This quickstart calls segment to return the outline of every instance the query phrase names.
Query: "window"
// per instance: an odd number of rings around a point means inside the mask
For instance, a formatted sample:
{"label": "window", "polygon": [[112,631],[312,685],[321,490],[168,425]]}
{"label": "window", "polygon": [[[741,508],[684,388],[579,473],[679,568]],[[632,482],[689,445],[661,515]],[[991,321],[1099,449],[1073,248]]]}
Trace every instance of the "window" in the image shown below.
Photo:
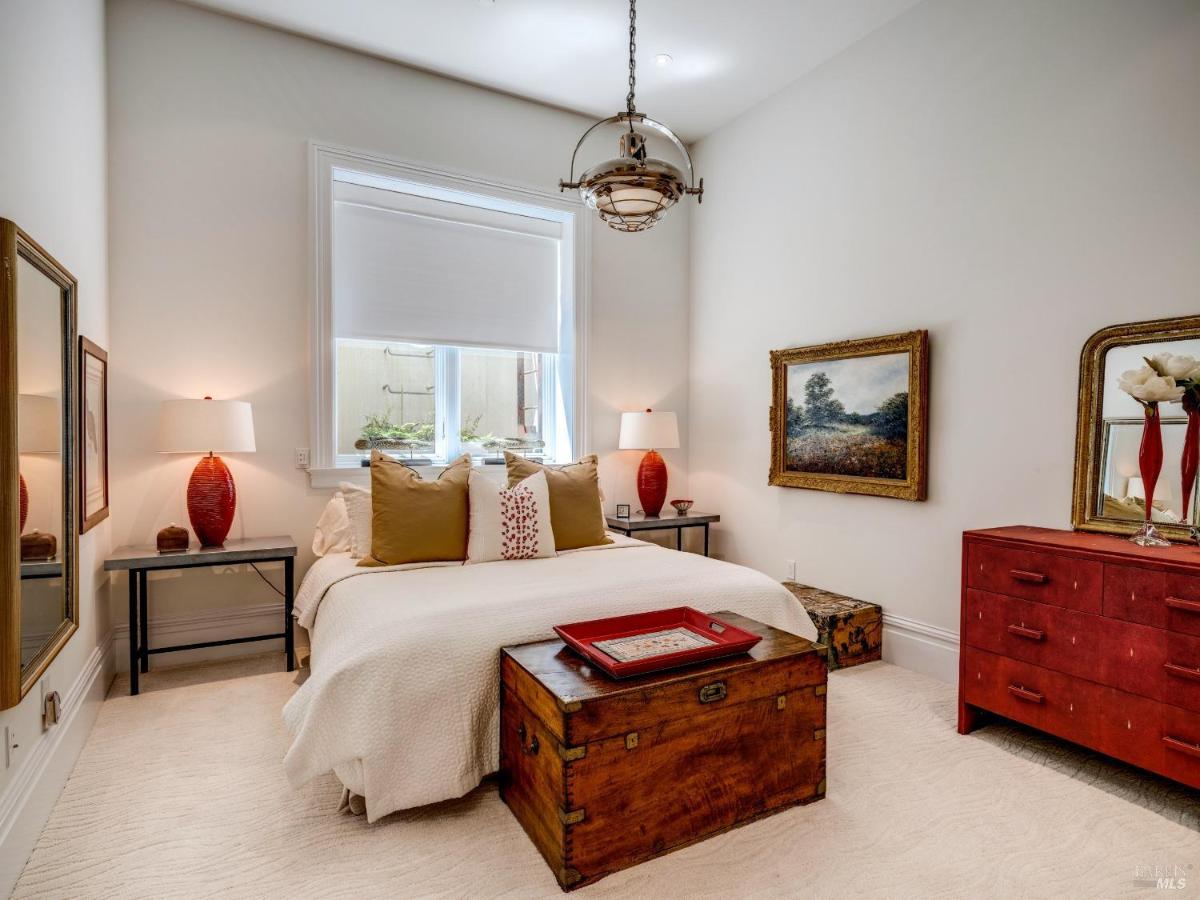
{"label": "window", "polygon": [[369,441],[390,441],[389,451],[401,456],[426,457],[434,453],[438,419],[437,348],[427,345],[338,339],[336,348],[337,392],[337,451],[339,458],[370,454]]}
{"label": "window", "polygon": [[554,364],[555,355],[491,349],[463,348],[458,353],[460,412],[460,434],[462,450],[476,456],[498,456],[507,445],[531,456],[543,458],[547,446],[554,447],[553,435],[547,433],[543,419],[540,398],[542,394],[542,372]]}
{"label": "window", "polygon": [[541,397],[553,389],[556,354],[349,339],[336,340],[337,410],[336,453],[341,464],[360,465],[374,447],[416,464],[431,464],[468,453],[475,457],[501,459],[506,448],[540,460],[555,455],[557,418],[551,409],[543,411]]}
{"label": "window", "polygon": [[574,203],[539,194],[483,184],[315,146],[317,269],[313,470],[336,484],[336,470],[358,467],[374,446],[418,464],[438,464],[466,452],[479,460],[500,458],[505,448],[548,460],[566,459],[579,451],[579,309],[582,265]]}

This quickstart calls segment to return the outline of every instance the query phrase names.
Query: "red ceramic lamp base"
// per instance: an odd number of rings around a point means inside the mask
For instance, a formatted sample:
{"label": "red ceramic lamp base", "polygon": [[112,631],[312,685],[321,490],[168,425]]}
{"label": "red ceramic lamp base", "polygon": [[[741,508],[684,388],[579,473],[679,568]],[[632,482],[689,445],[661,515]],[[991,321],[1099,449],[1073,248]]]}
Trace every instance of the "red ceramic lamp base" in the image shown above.
{"label": "red ceramic lamp base", "polygon": [[29,500],[27,485],[23,475],[19,475],[19,534],[23,533],[28,514]]}
{"label": "red ceramic lamp base", "polygon": [[187,491],[187,508],[192,527],[201,545],[212,547],[221,547],[230,530],[236,509],[236,489],[231,473],[220,457],[210,455],[200,460],[190,478]]}
{"label": "red ceramic lamp base", "polygon": [[667,495],[668,475],[664,460],[656,450],[649,450],[640,463],[637,475],[637,489],[643,513],[647,516],[659,516]]}

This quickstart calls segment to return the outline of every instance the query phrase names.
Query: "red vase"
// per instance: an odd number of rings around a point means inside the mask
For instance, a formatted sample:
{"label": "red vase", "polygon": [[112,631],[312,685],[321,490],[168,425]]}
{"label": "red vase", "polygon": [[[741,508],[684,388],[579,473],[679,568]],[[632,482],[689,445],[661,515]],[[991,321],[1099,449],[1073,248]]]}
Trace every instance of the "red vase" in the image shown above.
{"label": "red vase", "polygon": [[29,500],[27,485],[23,475],[19,475],[19,535],[23,533],[28,514]]}
{"label": "red vase", "polygon": [[1152,521],[1152,511],[1155,488],[1162,468],[1163,454],[1161,423],[1157,404],[1146,405],[1144,430],[1139,452],[1139,467],[1144,487],[1145,519],[1148,523]]}
{"label": "red vase", "polygon": [[1188,409],[1187,415],[1188,419],[1181,462],[1182,508],[1182,523],[1187,524],[1189,520],[1189,511],[1193,493],[1195,489],[1198,469],[1200,469],[1200,409]]}
{"label": "red vase", "polygon": [[202,546],[221,547],[230,530],[236,509],[236,489],[231,473],[220,457],[210,455],[201,459],[195,468],[188,483],[187,496],[187,508],[192,528]]}
{"label": "red vase", "polygon": [[650,517],[658,516],[666,499],[668,480],[667,468],[663,459],[657,451],[649,450],[640,463],[637,475],[637,490],[643,513]]}

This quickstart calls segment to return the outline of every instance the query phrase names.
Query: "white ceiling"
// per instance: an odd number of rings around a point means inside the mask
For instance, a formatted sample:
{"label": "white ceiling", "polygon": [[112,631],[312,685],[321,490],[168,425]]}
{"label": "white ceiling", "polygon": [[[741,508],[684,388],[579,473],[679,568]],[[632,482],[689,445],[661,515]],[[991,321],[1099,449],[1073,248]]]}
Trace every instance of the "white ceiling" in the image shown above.
{"label": "white ceiling", "polygon": [[[627,87],[627,0],[261,0],[186,0],[191,3],[545,103],[602,118],[623,109]],[[673,127],[685,140],[698,140],[919,2],[915,0],[744,0],[735,3],[710,0],[642,0],[638,8],[638,108]],[[666,52],[674,58],[667,68],[656,67],[655,55]]]}

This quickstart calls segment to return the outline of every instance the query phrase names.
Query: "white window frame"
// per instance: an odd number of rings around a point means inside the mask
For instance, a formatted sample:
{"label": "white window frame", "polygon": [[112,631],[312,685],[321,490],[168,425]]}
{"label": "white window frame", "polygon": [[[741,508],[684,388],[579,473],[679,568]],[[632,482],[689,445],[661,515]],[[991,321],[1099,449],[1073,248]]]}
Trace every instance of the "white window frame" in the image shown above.
{"label": "white window frame", "polygon": [[[574,458],[584,455],[588,433],[587,372],[587,331],[590,284],[591,222],[577,196],[493,182],[463,173],[450,172],[333,145],[309,142],[310,172],[310,240],[312,263],[310,270],[311,325],[309,478],[312,488],[335,488],[341,481],[366,482],[368,471],[360,466],[338,465],[335,442],[336,404],[336,371],[332,287],[332,187],[335,168],[425,186],[435,198],[440,190],[464,192],[496,202],[497,208],[515,210],[523,206],[553,211],[561,217],[563,231],[560,273],[560,348],[556,363],[572,376],[563,401],[572,404],[570,453]],[[439,385],[454,377],[458,366],[452,366],[453,373],[439,373]],[[541,393],[544,402],[553,402],[558,391]],[[446,449],[438,422],[439,451]],[[459,403],[456,390],[445,401]],[[547,421],[556,417],[557,411],[551,409]]]}

